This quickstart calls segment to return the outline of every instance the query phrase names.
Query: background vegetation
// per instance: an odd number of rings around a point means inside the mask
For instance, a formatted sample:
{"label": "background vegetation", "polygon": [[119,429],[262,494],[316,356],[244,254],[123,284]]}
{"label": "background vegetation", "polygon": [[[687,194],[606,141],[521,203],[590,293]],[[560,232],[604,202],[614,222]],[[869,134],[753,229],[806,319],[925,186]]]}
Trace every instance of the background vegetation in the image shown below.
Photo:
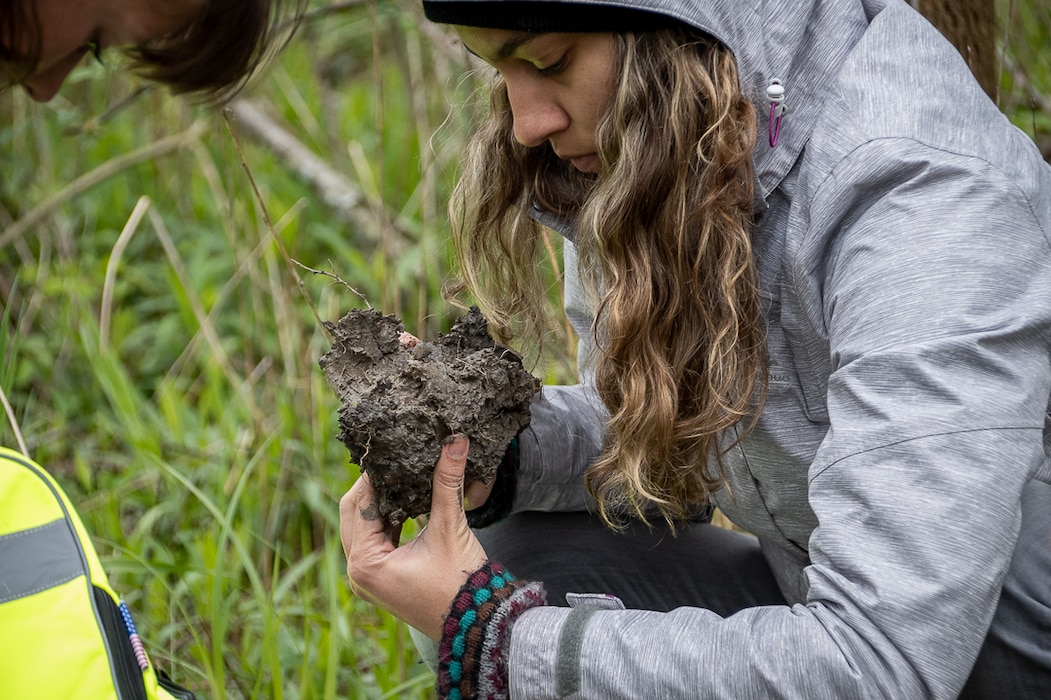
{"label": "background vegetation", "polygon": [[[447,328],[458,312],[441,299],[440,288],[452,269],[443,212],[474,101],[475,79],[463,76],[464,55],[447,34],[422,22],[414,0],[333,4],[315,1],[297,36],[271,67],[229,110],[172,98],[122,71],[117,56],[78,69],[58,99],[41,107],[12,90],[0,95],[0,358],[0,387],[10,402],[12,419],[0,420],[0,443],[24,449],[53,472],[71,493],[158,661],[177,679],[212,698],[429,698],[432,675],[419,664],[403,626],[348,593],[337,525],[337,501],[358,474],[337,439],[336,401],[316,364],[329,345],[317,320],[335,318],[364,302],[347,288],[291,262],[337,274],[379,309],[402,316],[410,330],[427,337]],[[1051,156],[1051,0],[1004,1],[1000,106]],[[541,370],[551,382],[571,377],[571,340],[556,328]],[[552,303],[558,303],[558,277],[552,269]]]}

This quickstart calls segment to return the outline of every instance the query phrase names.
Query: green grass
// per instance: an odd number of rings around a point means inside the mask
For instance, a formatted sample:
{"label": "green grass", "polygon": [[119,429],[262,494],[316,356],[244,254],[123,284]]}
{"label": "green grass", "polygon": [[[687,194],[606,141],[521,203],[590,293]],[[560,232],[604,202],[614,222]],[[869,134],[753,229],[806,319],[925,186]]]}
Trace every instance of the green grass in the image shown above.
{"label": "green grass", "polygon": [[[338,500],[358,474],[337,438],[337,404],[316,362],[329,345],[317,319],[333,319],[364,302],[346,289],[289,263],[288,258],[338,274],[383,311],[399,314],[420,335],[446,330],[456,312],[441,300],[440,289],[451,268],[443,210],[459,150],[461,127],[439,128],[448,113],[446,99],[419,86],[452,84],[461,67],[453,55],[431,60],[426,43],[404,17],[362,6],[309,23],[271,71],[248,91],[308,148],[323,157],[360,191],[361,205],[354,221],[327,206],[280,157],[217,109],[172,98],[160,89],[133,96],[141,84],[117,68],[81,67],[53,105],[34,105],[12,91],[0,98],[0,143],[5,163],[0,202],[4,241],[0,261],[2,385],[30,454],[55,473],[77,503],[117,589],[124,594],[155,657],[176,679],[212,698],[429,698],[434,678],[419,662],[403,625],[349,594],[338,530]],[[0,441],[15,446],[14,429],[3,420]]]}
{"label": "green grass", "polygon": [[[379,309],[402,316],[410,330],[426,337],[447,329],[457,312],[441,300],[440,289],[452,270],[444,209],[462,147],[466,116],[449,118],[450,105],[465,102],[474,87],[452,42],[435,43],[417,28],[418,4],[400,0],[331,12],[313,20],[245,96],[261,102],[302,144],[342,175],[360,196],[360,206],[348,216],[327,205],[289,162],[218,110],[147,90],[111,58],[107,67],[83,66],[54,104],[37,106],[12,90],[0,96],[0,145],[4,166],[0,187],[0,382],[29,453],[57,476],[79,507],[117,589],[124,594],[155,658],[178,680],[212,698],[430,698],[433,677],[419,662],[402,624],[349,594],[338,530],[338,500],[357,476],[337,435],[337,403],[316,363],[329,344],[318,323],[364,304],[353,292],[288,261],[338,274]],[[1051,95],[1047,24],[1032,23],[1048,0],[1014,4],[1011,55],[1017,70],[1005,73],[1002,105],[1023,129],[1041,139],[1051,134],[1051,115],[1034,108],[1021,76],[1036,94]],[[571,345],[563,333],[546,346],[555,353],[543,370],[551,381],[567,378]],[[0,421],[0,443],[17,447],[15,430],[7,419]]]}

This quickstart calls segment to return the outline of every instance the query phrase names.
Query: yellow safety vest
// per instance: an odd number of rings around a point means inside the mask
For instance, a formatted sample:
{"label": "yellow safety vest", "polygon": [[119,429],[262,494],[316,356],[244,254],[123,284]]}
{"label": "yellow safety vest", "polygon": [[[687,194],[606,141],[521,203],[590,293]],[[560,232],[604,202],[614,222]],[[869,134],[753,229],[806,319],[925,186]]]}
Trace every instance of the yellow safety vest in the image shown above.
{"label": "yellow safety vest", "polygon": [[9,700],[195,700],[194,694],[177,686],[158,673],[143,648],[128,611],[109,584],[87,532],[65,493],[48,473],[23,455],[0,447],[0,668],[0,699]]}

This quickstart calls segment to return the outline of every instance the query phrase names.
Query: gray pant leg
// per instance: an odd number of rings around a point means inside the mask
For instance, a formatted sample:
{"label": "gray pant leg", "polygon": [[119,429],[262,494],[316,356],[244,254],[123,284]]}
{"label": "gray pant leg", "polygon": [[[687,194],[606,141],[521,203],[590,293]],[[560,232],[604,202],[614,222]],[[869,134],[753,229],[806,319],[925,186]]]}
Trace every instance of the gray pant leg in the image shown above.
{"label": "gray pant leg", "polygon": [[521,512],[476,533],[490,558],[499,561],[519,579],[543,581],[550,605],[566,605],[565,593],[604,593],[618,596],[628,608],[667,611],[683,606],[703,607],[725,616],[750,606],[785,603],[754,537],[702,523],[688,524],[674,537],[664,525],[650,529],[640,523],[632,523],[624,533],[611,531],[597,518],[586,513],[551,513]]}
{"label": "gray pant leg", "polygon": [[1045,700],[1051,697],[1051,485],[1033,481],[1024,493],[1022,502],[1023,516],[1019,539],[992,626],[974,669],[961,697],[967,700]]}

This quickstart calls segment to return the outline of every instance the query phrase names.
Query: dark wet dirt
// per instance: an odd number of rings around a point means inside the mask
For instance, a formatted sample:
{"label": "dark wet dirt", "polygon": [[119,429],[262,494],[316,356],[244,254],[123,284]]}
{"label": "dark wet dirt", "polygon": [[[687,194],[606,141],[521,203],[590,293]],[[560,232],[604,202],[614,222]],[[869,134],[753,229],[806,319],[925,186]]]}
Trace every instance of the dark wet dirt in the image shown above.
{"label": "dark wet dirt", "polygon": [[352,310],[337,322],[324,324],[333,337],[332,348],[319,360],[328,382],[342,402],[339,412],[340,439],[350,452],[352,461],[365,470],[377,492],[376,514],[395,524],[430,511],[432,474],[444,440],[461,432],[471,440],[466,471],[466,481],[491,481],[512,438],[530,422],[529,404],[541,383],[524,368],[520,356],[493,341],[481,312],[473,307],[449,332],[432,341],[421,340],[412,348],[403,344],[404,325],[397,317],[374,310]]}

